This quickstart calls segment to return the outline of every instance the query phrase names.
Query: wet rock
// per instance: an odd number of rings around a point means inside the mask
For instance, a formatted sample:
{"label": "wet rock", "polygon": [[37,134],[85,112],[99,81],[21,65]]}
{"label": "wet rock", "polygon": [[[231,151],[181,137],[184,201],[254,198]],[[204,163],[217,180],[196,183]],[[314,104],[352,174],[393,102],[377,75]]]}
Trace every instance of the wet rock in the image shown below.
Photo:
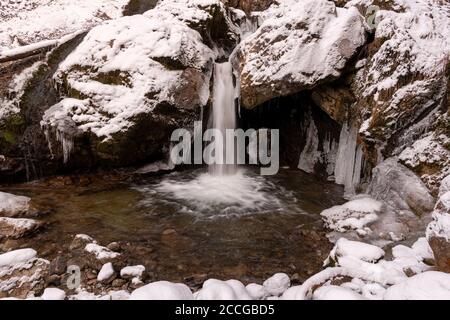
{"label": "wet rock", "polygon": [[127,282],[126,280],[122,279],[114,279],[112,282],[112,287],[118,288],[122,288]]}
{"label": "wet rock", "polygon": [[114,251],[120,251],[121,248],[120,243],[116,242],[113,242],[109,244],[108,243],[107,247],[109,250]]}
{"label": "wet rock", "polygon": [[39,294],[44,289],[45,279],[48,273],[49,261],[37,257],[37,253],[32,249],[21,249],[2,254],[0,256],[0,292],[10,297],[25,298],[31,293]]}
{"label": "wet rock", "polygon": [[35,232],[44,225],[42,223],[32,219],[16,218],[10,218],[0,217],[0,240],[6,238],[18,239],[29,235]]}
{"label": "wet rock", "polygon": [[340,75],[346,64],[357,52],[358,48],[362,46],[366,40],[365,30],[363,18],[355,8],[341,9],[337,16],[335,4],[329,1],[306,1],[284,0],[268,9],[265,13],[266,18],[259,29],[245,40],[241,44],[238,54],[238,67],[241,72],[241,85],[242,103],[244,107],[253,108],[273,98],[293,94],[306,89],[310,89],[327,81],[335,79]]}

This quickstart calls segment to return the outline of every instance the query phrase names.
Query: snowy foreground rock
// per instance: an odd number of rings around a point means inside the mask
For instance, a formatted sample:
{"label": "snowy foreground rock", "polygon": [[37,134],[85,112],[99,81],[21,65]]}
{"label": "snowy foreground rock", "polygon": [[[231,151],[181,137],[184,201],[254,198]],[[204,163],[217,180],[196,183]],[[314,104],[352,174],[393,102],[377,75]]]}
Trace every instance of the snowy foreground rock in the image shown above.
{"label": "snowy foreground rock", "polygon": [[[371,244],[340,238],[324,263],[325,269],[306,280],[302,285],[292,286],[289,276],[283,273],[279,273],[266,280],[263,284],[251,283],[246,286],[238,280],[224,280],[212,279],[206,280],[200,290],[193,292],[186,284],[159,281],[146,284],[134,282],[138,289],[130,292],[125,290],[107,291],[95,294],[84,289],[83,281],[75,293],[66,291],[64,286],[58,288],[50,286],[46,288],[46,276],[50,263],[37,257],[36,251],[29,249],[22,249],[5,253],[0,255],[0,297],[54,300],[90,300],[94,299],[109,300],[238,300],[309,299],[349,299],[353,300],[372,299],[450,299],[450,274],[436,271],[432,265],[434,257],[426,238],[421,238],[410,247],[399,245],[392,248],[392,258],[386,259],[384,250]],[[97,283],[107,283],[116,276],[117,262],[112,261],[98,267]],[[121,268],[120,276],[124,279],[141,278],[145,268],[139,265]],[[80,234],[76,239],[81,246],[83,242],[93,245],[92,238]]]}

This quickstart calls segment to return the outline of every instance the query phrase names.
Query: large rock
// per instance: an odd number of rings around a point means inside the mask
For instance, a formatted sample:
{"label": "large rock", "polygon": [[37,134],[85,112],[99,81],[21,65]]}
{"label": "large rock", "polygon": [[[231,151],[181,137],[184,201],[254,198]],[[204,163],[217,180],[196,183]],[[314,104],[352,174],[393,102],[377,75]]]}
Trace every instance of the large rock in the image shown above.
{"label": "large rock", "polygon": [[345,9],[336,7],[333,2],[322,0],[309,0],[305,1],[283,0],[280,4],[270,7],[263,15],[264,21],[258,30],[243,42],[238,53],[238,64],[241,71],[241,85],[242,103],[244,107],[251,108],[276,97],[289,95],[310,88],[339,77],[346,64],[366,41],[366,35],[363,18],[356,8]]}
{"label": "large rock", "polygon": [[[406,144],[410,144],[421,135],[432,128],[435,118],[433,114],[440,108],[445,108],[446,91],[448,90],[450,44],[449,40],[450,20],[448,16],[448,3],[430,0],[416,1],[390,0],[392,1],[352,1],[345,6],[355,5],[365,8],[371,4],[378,5],[382,9],[375,14],[374,39],[364,50],[364,57],[357,63],[360,67],[353,82],[353,90],[357,98],[356,107],[365,116],[360,132],[366,144],[386,157],[399,154]],[[375,165],[377,159],[372,159]]]}
{"label": "large rock", "polygon": [[237,35],[233,32],[223,4],[217,0],[202,1],[166,0],[144,14],[121,18],[101,25],[91,30],[80,45],[60,64],[54,78],[67,97],[47,110],[41,123],[49,139],[52,153],[68,163],[71,152],[88,146],[93,157],[101,163],[111,165],[126,165],[162,158],[167,151],[173,130],[192,126],[194,121],[200,118],[200,109],[208,103],[211,71],[216,54],[205,44],[224,46],[233,42]]}
{"label": "large rock", "polygon": [[29,295],[33,293],[37,296],[44,288],[45,282],[44,280],[48,271],[49,262],[46,260],[38,258],[34,249],[21,249],[5,253],[0,255],[0,296],[7,297],[25,298]]}
{"label": "large rock", "polygon": [[[109,0],[87,1],[70,0],[54,1],[26,0],[11,1],[3,0],[0,10],[0,48],[13,48],[41,41],[59,38],[70,33],[86,30],[108,19],[116,18],[122,15],[122,8],[129,0]],[[74,14],[74,10],[78,13]]]}
{"label": "large rock", "polygon": [[432,211],[435,203],[435,200],[421,180],[410,170],[398,162],[398,158],[389,158],[378,165],[372,172],[373,175],[372,180],[368,188],[368,193],[372,195],[376,200],[381,200],[400,212],[405,210],[413,212],[420,216]]}

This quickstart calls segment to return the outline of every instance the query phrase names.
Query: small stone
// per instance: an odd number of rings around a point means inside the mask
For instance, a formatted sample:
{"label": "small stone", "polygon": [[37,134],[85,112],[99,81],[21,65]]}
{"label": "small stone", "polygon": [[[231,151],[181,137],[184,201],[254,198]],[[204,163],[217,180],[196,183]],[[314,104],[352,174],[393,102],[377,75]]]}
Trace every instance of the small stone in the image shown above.
{"label": "small stone", "polygon": [[110,283],[116,276],[112,263],[109,262],[109,263],[104,264],[101,269],[97,276],[97,281],[106,284]]}
{"label": "small stone", "polygon": [[120,244],[117,242],[113,242],[109,244],[108,243],[107,247],[109,250],[114,251],[120,251]]}
{"label": "small stone", "polygon": [[77,234],[74,238],[69,248],[71,250],[79,249],[80,248],[84,248],[87,244],[91,243],[95,243],[95,240],[91,237],[87,235],[83,234]]}
{"label": "small stone", "polygon": [[127,282],[126,280],[117,278],[118,279],[113,280],[112,285],[114,287],[119,288],[124,286]]}
{"label": "small stone", "polygon": [[52,276],[54,274],[57,275],[61,275],[65,273],[67,268],[67,260],[62,256],[57,256],[56,258],[51,261],[49,268],[49,272]]}
{"label": "small stone", "polygon": [[56,288],[46,288],[44,291],[43,295],[40,297],[44,300],[64,300],[66,296],[66,294],[63,290]]}

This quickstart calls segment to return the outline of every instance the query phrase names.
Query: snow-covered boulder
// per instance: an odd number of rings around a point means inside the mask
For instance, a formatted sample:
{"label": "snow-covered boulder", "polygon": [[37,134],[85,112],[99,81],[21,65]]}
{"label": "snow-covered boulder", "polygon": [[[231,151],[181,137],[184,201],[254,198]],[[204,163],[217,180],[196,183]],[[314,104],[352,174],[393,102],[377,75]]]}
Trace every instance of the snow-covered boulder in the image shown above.
{"label": "snow-covered boulder", "polygon": [[419,177],[403,165],[399,163],[396,157],[385,160],[372,170],[372,179],[368,189],[368,193],[377,200],[381,200],[399,212],[406,211],[410,211],[420,216],[432,211],[435,203],[435,200]]}
{"label": "snow-covered boulder", "polygon": [[186,285],[177,283],[172,283],[165,281],[160,281],[158,282],[151,283],[140,288],[135,290],[131,293],[130,300],[193,300],[194,298],[190,289]]}
{"label": "snow-covered boulder", "polygon": [[246,285],[246,289],[249,295],[255,300],[262,300],[268,297],[270,295],[269,294],[264,286],[259,284],[253,283]]}
{"label": "snow-covered boulder", "polygon": [[27,197],[22,196],[18,196],[8,193],[0,192],[0,216],[12,217],[16,217],[23,214],[27,213],[30,208],[30,203],[31,199]]}
{"label": "snow-covered boulder", "polygon": [[336,243],[325,262],[326,265],[331,264],[338,262],[341,257],[345,257],[350,256],[363,261],[368,262],[375,262],[381,259],[385,254],[384,250],[376,246],[369,244],[361,242],[348,240],[344,238],[340,238]]}
{"label": "snow-covered boulder", "polygon": [[264,12],[263,17],[264,21],[258,30],[243,41],[238,52],[238,64],[241,71],[241,90],[243,107],[251,108],[257,106],[275,97],[284,96],[308,89],[329,80],[336,79],[340,74],[346,63],[366,41],[364,20],[356,8],[345,9],[336,7],[333,2],[324,0],[308,0],[304,1],[288,0],[281,0],[278,5],[274,5]]}
{"label": "snow-covered boulder", "polygon": [[185,11],[186,16],[181,18],[176,14],[166,10],[169,3],[174,5],[180,1],[164,1],[160,6],[141,15],[126,17],[107,22],[92,29],[77,48],[60,64],[54,78],[67,97],[47,110],[44,115],[41,124],[49,140],[52,151],[67,163],[71,152],[75,147],[73,141],[82,136],[88,139],[97,157],[105,161],[123,165],[145,160],[152,156],[160,156],[167,147],[173,130],[179,128],[190,127],[200,114],[200,107],[205,106],[209,98],[209,83],[214,52],[205,44],[201,35],[195,30],[189,27],[185,20],[198,18],[195,14],[207,13],[201,10]]}
{"label": "snow-covered boulder", "polygon": [[321,215],[327,228],[341,232],[344,232],[348,230],[356,230],[361,234],[366,234],[366,226],[374,222],[378,219],[378,214],[383,210],[383,203],[375,200],[369,197],[362,197],[348,202],[342,205],[332,207],[321,212]]}
{"label": "snow-covered boulder", "polygon": [[28,235],[38,230],[42,225],[42,223],[32,219],[18,218],[14,218],[0,217],[0,240],[6,238],[10,238],[17,239]]}
{"label": "snow-covered boulder", "polygon": [[242,283],[236,280],[231,280],[223,281],[214,279],[210,279],[205,281],[202,288],[196,295],[196,300],[251,300],[252,298]]}
{"label": "snow-covered boulder", "polygon": [[35,250],[31,249],[18,249],[20,250],[11,251],[0,255],[0,295],[21,298],[25,298],[32,292],[38,292],[44,289],[45,279],[48,271],[49,261],[38,258]]}
{"label": "snow-covered boulder", "polygon": [[384,299],[389,300],[450,300],[450,274],[433,271],[429,271],[414,276],[402,282],[387,289],[384,295]]}

